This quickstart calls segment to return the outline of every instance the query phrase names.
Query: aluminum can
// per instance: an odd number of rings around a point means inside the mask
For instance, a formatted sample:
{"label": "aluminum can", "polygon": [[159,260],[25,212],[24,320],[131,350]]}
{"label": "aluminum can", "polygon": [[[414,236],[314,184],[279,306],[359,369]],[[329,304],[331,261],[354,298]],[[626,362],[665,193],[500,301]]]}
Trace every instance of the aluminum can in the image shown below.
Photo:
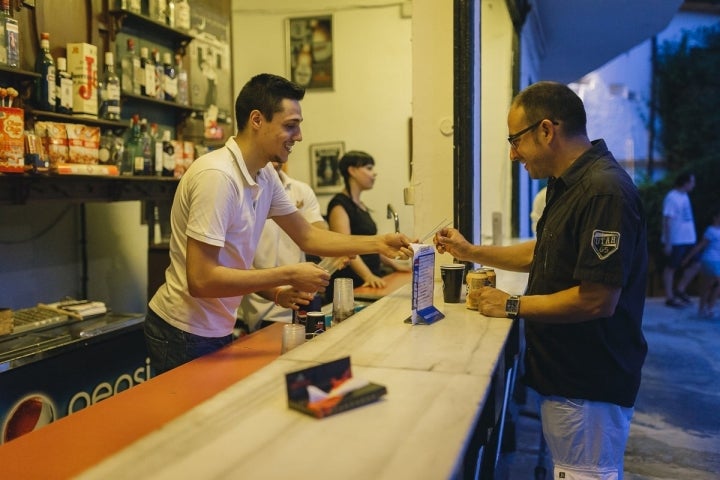
{"label": "aluminum can", "polygon": [[488,275],[484,268],[479,268],[469,272],[466,277],[467,290],[466,301],[466,308],[473,310],[478,310],[477,300],[470,294],[476,290],[488,284]]}
{"label": "aluminum can", "polygon": [[487,275],[487,285],[496,288],[497,283],[496,282],[496,274],[494,269],[492,268],[486,268],[484,269]]}

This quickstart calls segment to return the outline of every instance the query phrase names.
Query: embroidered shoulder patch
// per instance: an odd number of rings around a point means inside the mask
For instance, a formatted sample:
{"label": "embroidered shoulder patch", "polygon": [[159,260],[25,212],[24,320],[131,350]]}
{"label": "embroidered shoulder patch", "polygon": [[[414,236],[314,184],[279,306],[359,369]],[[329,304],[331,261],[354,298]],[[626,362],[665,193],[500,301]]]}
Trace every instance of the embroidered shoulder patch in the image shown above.
{"label": "embroidered shoulder patch", "polygon": [[593,249],[600,260],[604,260],[614,253],[619,249],[620,233],[616,232],[598,230],[594,230],[592,235],[591,244]]}

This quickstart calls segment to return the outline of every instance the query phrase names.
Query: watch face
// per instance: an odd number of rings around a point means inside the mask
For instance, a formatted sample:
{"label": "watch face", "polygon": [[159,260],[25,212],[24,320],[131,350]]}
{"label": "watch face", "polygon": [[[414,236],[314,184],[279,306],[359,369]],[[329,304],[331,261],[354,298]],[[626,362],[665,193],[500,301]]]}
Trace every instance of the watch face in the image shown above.
{"label": "watch face", "polygon": [[509,298],[506,302],[506,314],[509,316],[517,316],[519,309],[519,298],[515,296]]}

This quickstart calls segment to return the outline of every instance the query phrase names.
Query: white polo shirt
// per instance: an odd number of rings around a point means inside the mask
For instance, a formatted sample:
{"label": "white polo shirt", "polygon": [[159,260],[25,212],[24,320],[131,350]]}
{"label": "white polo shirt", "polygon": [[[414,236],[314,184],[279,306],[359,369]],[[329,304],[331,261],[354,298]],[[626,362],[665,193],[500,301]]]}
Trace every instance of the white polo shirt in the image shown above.
{"label": "white polo shirt", "polygon": [[166,271],[165,282],[158,290],[149,303],[150,308],[168,323],[184,331],[206,337],[218,337],[230,334],[235,324],[236,312],[243,296],[219,298],[195,298],[189,294],[186,273],[187,237],[221,248],[219,258],[222,265],[230,268],[250,269],[263,226],[267,217],[289,214],[297,210],[285,191],[271,163],[260,170],[255,181],[250,176],[235,138],[230,138],[223,147],[196,159],[180,180],[173,202],[171,213],[170,265]]}
{"label": "white polo shirt", "polygon": [[[289,236],[273,221],[267,221],[262,232],[253,264],[256,269],[271,268],[283,265],[300,263],[306,261],[305,255]],[[293,317],[290,309],[274,305],[274,302],[265,299],[259,295],[254,293],[245,296],[242,300],[238,314],[249,327],[251,331],[256,330],[262,320],[284,322],[289,323]],[[316,196],[311,187],[305,183],[288,177],[284,172],[279,171],[280,178],[286,191],[298,210],[310,224],[324,221]]]}

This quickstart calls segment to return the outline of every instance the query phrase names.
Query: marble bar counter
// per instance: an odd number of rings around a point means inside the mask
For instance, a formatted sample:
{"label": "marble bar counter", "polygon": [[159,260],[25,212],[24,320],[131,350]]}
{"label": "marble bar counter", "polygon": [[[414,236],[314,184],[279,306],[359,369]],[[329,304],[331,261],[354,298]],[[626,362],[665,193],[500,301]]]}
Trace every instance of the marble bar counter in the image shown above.
{"label": "marble bar counter", "polygon": [[[115,436],[130,436],[112,429],[143,430],[132,441],[118,442],[115,447],[84,461],[83,467],[67,471],[86,479],[129,478],[235,478],[262,479],[299,478],[334,479],[463,478],[468,472],[468,465],[488,439],[498,417],[498,403],[507,370],[505,358],[513,323],[509,319],[487,318],[461,304],[443,304],[439,284],[435,284],[435,304],[447,317],[432,325],[411,325],[403,322],[410,314],[410,285],[406,285],[333,328],[284,355],[279,354],[279,325],[259,331],[266,339],[262,348],[242,349],[242,340],[223,350],[164,374],[63,420],[65,435],[92,436],[92,430],[104,431],[111,441]],[[351,358],[353,375],[386,386],[389,393],[377,402],[319,420],[288,408],[284,374],[347,356]],[[0,447],[0,462],[10,461],[3,451],[17,442],[15,450],[48,446],[39,439],[56,425],[52,424],[33,433]],[[224,386],[213,377],[227,376],[216,369],[246,370],[252,359],[265,365]],[[521,294],[525,277],[498,271],[498,287]],[[123,416],[132,427],[115,422],[91,425],[92,410],[105,408],[105,416]],[[185,408],[175,405],[171,384],[180,389],[177,401],[183,403],[189,389],[202,393],[204,399]],[[57,443],[53,457],[84,455],[69,441]],[[159,411],[149,417],[164,417],[145,423],[146,409],[160,409],[159,401],[167,402],[166,409],[179,411],[172,415]],[[25,458],[23,472],[39,467]],[[88,412],[75,426],[70,422]]]}

